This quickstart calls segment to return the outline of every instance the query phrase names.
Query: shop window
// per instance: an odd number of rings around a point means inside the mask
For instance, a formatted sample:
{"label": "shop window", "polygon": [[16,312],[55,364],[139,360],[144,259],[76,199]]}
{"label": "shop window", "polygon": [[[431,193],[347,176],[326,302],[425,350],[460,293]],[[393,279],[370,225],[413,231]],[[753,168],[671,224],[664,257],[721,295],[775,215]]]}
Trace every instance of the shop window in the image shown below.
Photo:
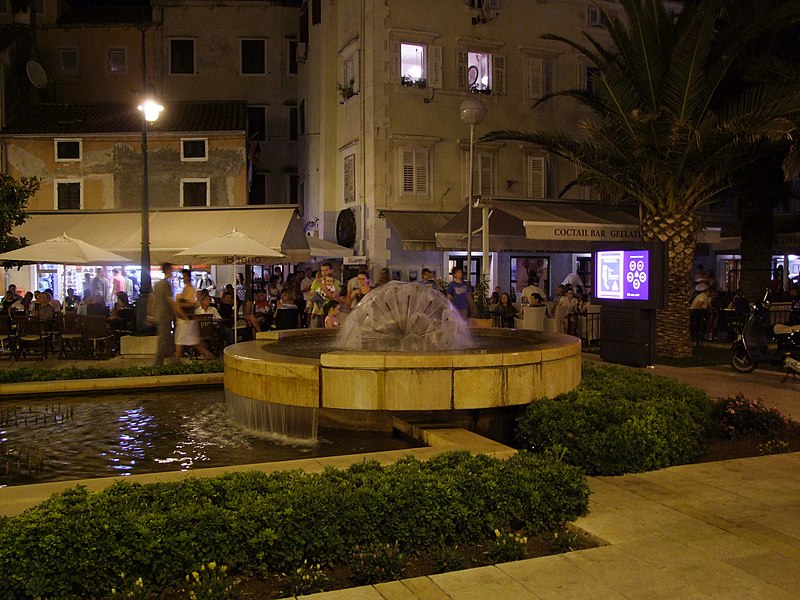
{"label": "shop window", "polygon": [[77,49],[73,47],[65,47],[63,48],[59,48],[59,61],[61,72],[65,74],[74,74],[78,72],[78,58]]}
{"label": "shop window", "polygon": [[505,78],[505,57],[488,52],[460,50],[458,54],[458,88],[475,93],[488,94],[504,94],[506,89]]}
{"label": "shop window", "polygon": [[113,48],[108,50],[108,71],[111,73],[116,73],[120,74],[126,72],[126,48]]}
{"label": "shop window", "polygon": [[208,140],[204,138],[189,138],[185,139],[181,139],[181,161],[206,161],[208,158]]}
{"label": "shop window", "polygon": [[82,180],[55,180],[56,204],[56,210],[78,210],[82,209]]}
{"label": "shop window", "polygon": [[266,74],[266,40],[262,39],[243,39],[241,42],[241,74],[248,75],[261,75]]}
{"label": "shop window", "polygon": [[210,205],[210,191],[209,187],[210,179],[193,179],[187,178],[181,180],[181,207],[205,207]]}
{"label": "shop window", "polygon": [[428,147],[418,146],[406,146],[399,149],[401,167],[400,171],[401,179],[400,185],[401,195],[406,196],[421,196],[425,197],[429,196],[429,169],[430,151]]}
{"label": "shop window", "polygon": [[81,140],[76,140],[72,139],[66,140],[60,140],[58,139],[54,141],[55,149],[55,162],[77,162],[81,161],[82,155],[82,144]]}
{"label": "shop window", "polygon": [[170,74],[195,74],[195,41],[192,39],[172,39],[170,42]]}

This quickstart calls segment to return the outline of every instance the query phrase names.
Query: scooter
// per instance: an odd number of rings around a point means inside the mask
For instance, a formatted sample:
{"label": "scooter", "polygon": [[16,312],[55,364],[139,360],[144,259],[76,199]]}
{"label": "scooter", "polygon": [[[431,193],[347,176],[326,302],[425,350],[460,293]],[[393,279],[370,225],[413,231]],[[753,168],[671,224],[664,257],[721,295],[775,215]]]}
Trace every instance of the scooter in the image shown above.
{"label": "scooter", "polygon": [[782,384],[790,374],[795,378],[800,372],[800,324],[794,325],[771,324],[768,298],[769,290],[762,300],[752,305],[749,316],[731,349],[732,353],[730,363],[734,371],[741,373],[749,373],[755,370],[761,362],[780,365],[785,372]]}

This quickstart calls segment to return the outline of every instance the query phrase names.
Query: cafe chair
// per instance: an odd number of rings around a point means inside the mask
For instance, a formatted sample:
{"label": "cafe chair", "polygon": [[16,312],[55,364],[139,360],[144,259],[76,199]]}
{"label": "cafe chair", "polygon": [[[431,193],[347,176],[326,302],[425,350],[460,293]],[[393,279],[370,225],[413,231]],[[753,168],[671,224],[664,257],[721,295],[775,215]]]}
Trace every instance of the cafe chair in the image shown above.
{"label": "cafe chair", "polygon": [[15,358],[27,358],[28,352],[32,349],[38,348],[39,353],[42,360],[47,359],[50,342],[50,337],[43,330],[43,325],[38,317],[27,317],[15,319],[17,330],[16,349]]}
{"label": "cafe chair", "polygon": [[81,357],[85,353],[84,340],[82,329],[82,321],[83,317],[71,312],[66,312],[58,322],[58,325],[60,329],[59,334],[60,345],[59,358],[62,359],[67,357],[67,351]]}
{"label": "cafe chair", "polygon": [[99,358],[98,352],[102,352],[103,357],[107,359],[111,358],[112,351],[115,339],[114,332],[110,329],[106,318],[102,316],[91,315],[83,317],[83,342],[87,352],[91,349],[91,358]]}

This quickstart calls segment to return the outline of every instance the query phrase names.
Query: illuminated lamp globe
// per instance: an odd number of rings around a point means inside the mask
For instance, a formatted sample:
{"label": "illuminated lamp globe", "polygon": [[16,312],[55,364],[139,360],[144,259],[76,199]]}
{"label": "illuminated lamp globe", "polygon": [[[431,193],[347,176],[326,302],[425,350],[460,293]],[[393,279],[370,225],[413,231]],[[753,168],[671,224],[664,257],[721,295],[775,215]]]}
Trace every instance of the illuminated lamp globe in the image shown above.
{"label": "illuminated lamp globe", "polygon": [[151,99],[147,99],[142,104],[137,107],[139,111],[143,111],[145,119],[149,122],[153,122],[157,120],[160,114],[165,108],[157,102]]}
{"label": "illuminated lamp globe", "polygon": [[482,100],[476,97],[471,97],[464,100],[461,104],[459,110],[462,122],[469,125],[478,125],[484,120],[488,112],[486,107]]}

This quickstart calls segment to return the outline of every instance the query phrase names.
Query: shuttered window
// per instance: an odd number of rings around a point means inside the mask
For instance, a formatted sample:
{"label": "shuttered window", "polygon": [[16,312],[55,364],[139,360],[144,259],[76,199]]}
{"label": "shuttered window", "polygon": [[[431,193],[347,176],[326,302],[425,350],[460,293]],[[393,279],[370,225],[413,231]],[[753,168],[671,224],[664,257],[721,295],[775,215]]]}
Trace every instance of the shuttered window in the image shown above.
{"label": "shuttered window", "polygon": [[[472,184],[472,191],[473,195],[489,196],[494,193],[494,153],[475,151],[474,158]],[[467,152],[466,160],[468,165],[469,156]],[[468,189],[466,195],[468,195]]]}
{"label": "shuttered window", "polygon": [[553,92],[553,63],[552,59],[544,57],[527,57],[526,82],[526,100],[531,101],[537,100]]}
{"label": "shuttered window", "polygon": [[351,203],[356,201],[356,158],[355,154],[350,154],[344,157],[344,167],[343,178],[344,186],[343,195],[345,203]]}
{"label": "shuttered window", "polygon": [[544,198],[548,197],[548,187],[547,183],[548,179],[546,156],[526,156],[527,166],[527,196],[531,198]]}
{"label": "shuttered window", "polygon": [[82,183],[79,181],[56,181],[56,206],[57,210],[80,210],[82,207]]}
{"label": "shuttered window", "polygon": [[407,147],[400,148],[401,160],[401,195],[429,196],[429,148],[425,147]]}

